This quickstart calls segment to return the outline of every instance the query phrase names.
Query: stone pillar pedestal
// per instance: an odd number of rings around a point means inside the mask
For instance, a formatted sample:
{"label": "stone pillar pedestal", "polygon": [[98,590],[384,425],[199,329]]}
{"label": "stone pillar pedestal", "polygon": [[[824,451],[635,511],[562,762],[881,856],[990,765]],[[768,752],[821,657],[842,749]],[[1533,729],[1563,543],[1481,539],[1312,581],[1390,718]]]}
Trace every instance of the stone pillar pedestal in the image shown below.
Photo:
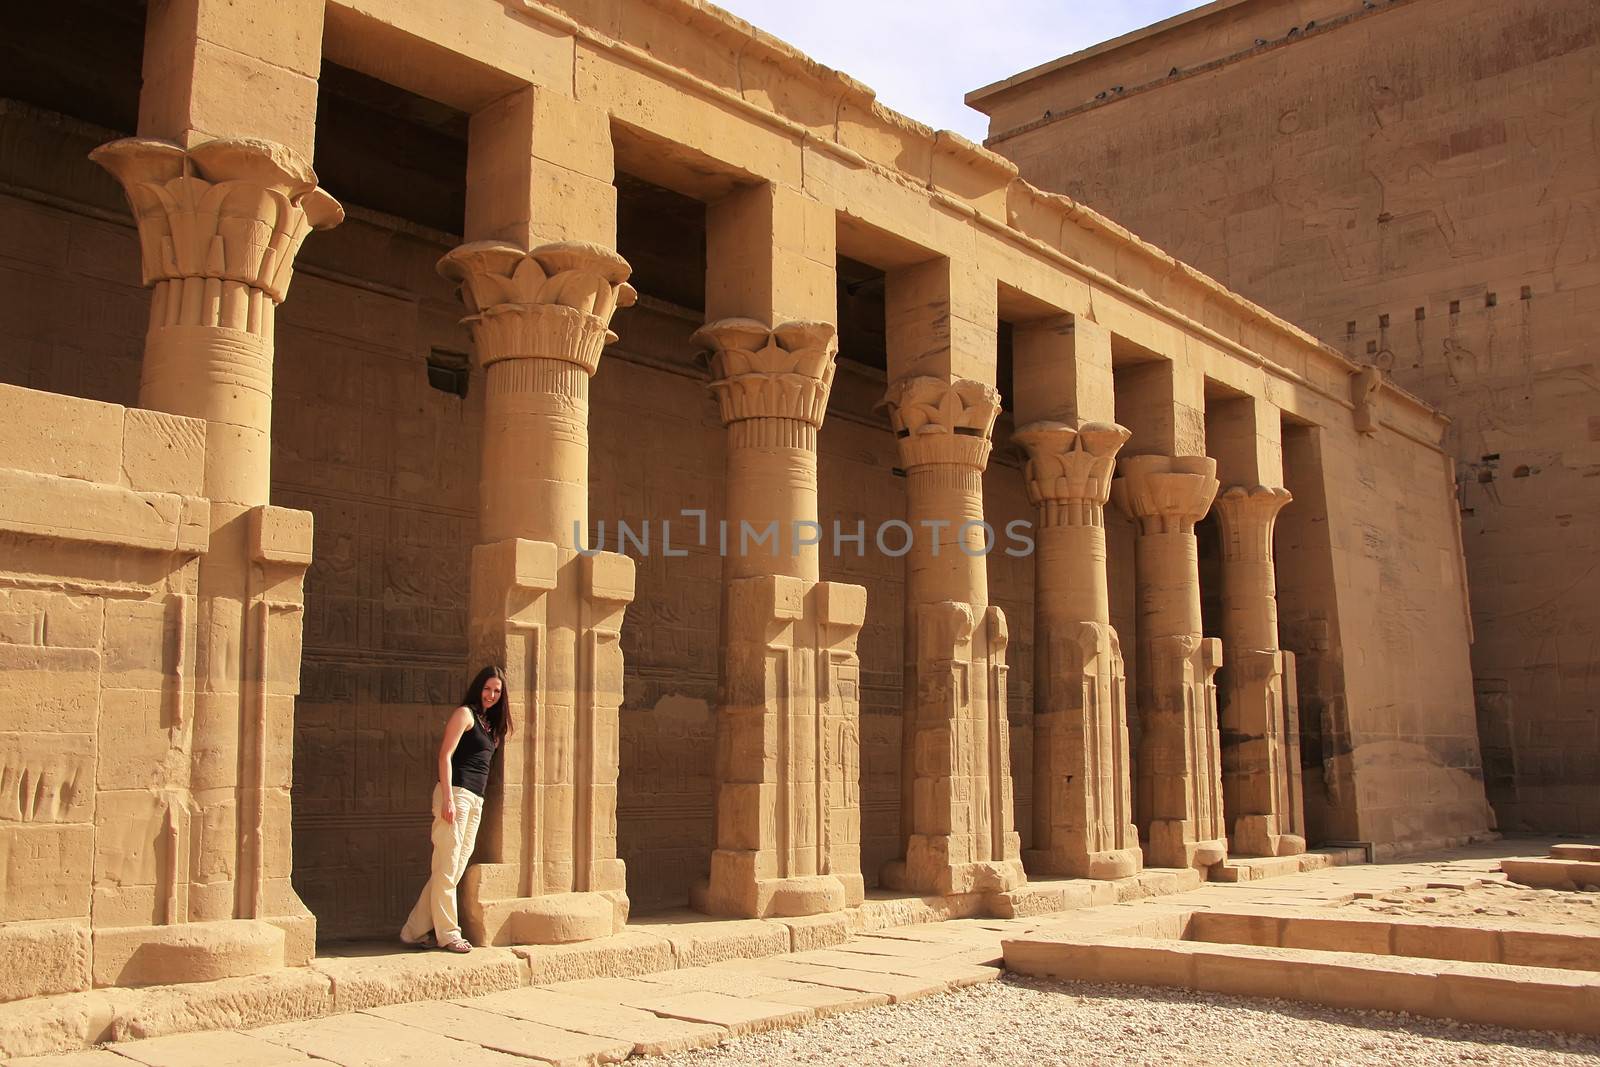
{"label": "stone pillar pedestal", "polygon": [[1136,564],[1139,642],[1138,708],[1143,729],[1139,752],[1138,821],[1146,836],[1145,860],[1154,867],[1208,867],[1226,860],[1227,848],[1222,801],[1215,673],[1221,662],[1221,642],[1203,636],[1194,523],[1205,515],[1218,489],[1214,460],[1206,457],[1145,455],[1121,459],[1111,498],[1137,523]]}
{"label": "stone pillar pedestal", "polygon": [[1013,438],[1028,450],[1026,477],[1030,500],[1037,506],[1034,651],[1034,846],[1024,857],[1033,873],[1111,879],[1128,877],[1139,871],[1143,860],[1133,819],[1124,666],[1118,636],[1110,624],[1103,509],[1110,492],[1116,454],[1129,437],[1128,430],[1114,424],[1090,422],[1076,428],[1060,422],[1035,422],[1018,429]]}
{"label": "stone pillar pedestal", "polygon": [[776,527],[770,546],[726,556],[722,675],[723,702],[718,715],[716,836],[709,880],[692,891],[693,906],[713,914],[751,917],[800,916],[840,910],[861,903],[865,887],[860,869],[859,750],[859,666],[855,644],[865,613],[866,591],[858,586],[818,581],[816,435],[825,415],[837,349],[836,330],[827,323],[797,322],[770,328],[757,320],[737,318],[712,322],[695,335],[712,353],[713,389],[728,436],[727,520],[732,529]]}
{"label": "stone pillar pedestal", "polygon": [[1003,612],[988,604],[981,479],[991,450],[991,434],[1000,399],[993,387],[976,380],[915,376],[893,382],[885,398],[908,480],[908,516],[913,544],[906,558],[906,666],[902,777],[902,825],[907,854],[883,868],[882,883],[896,890],[943,895],[1007,891],[1025,883],[1014,819],[1005,682],[1007,629]]}
{"label": "stone pillar pedestal", "polygon": [[618,553],[580,551],[588,520],[588,386],[605,344],[616,338],[607,327],[615,308],[633,302],[626,262],[607,248],[579,242],[558,242],[527,250],[502,242],[474,242],[456,249],[441,260],[440,273],[460,283],[487,388],[480,498],[480,544],[473,549],[469,626],[472,670],[488,662],[505,666],[515,731],[505,742],[490,792],[476,852],[484,861],[469,867],[462,884],[462,920],[467,936],[478,944],[557,943],[607,936],[623,928],[628,911],[623,862],[616,856],[616,812],[622,667],[619,639],[623,615],[633,596],[634,563]]}
{"label": "stone pillar pedestal", "polygon": [[290,788],[294,696],[298,693],[304,572],[311,558],[311,515],[269,506],[274,309],[287,295],[295,257],[309,231],[338,224],[344,214],[303,159],[283,145],[248,139],[210,139],[186,149],[161,140],[130,138],[103,145],[90,155],[122,183],[138,226],[144,283],[154,291],[140,384],[140,406],[206,420],[203,492],[209,499],[209,549],[200,561],[197,587],[194,714],[181,745],[189,757],[183,778],[163,787],[158,837],[167,860],[153,908],[145,886],[96,886],[95,961],[97,981],[165,982],[217,978],[310,961],[315,949],[315,921],[290,887]]}
{"label": "stone pillar pedestal", "polygon": [[1233,853],[1256,856],[1288,856],[1304,852],[1306,847],[1292,653],[1279,650],[1272,536],[1278,513],[1292,499],[1287,489],[1261,486],[1247,488],[1235,486],[1222,493],[1215,502],[1222,533],[1223,639],[1226,657],[1220,718],[1223,793]]}

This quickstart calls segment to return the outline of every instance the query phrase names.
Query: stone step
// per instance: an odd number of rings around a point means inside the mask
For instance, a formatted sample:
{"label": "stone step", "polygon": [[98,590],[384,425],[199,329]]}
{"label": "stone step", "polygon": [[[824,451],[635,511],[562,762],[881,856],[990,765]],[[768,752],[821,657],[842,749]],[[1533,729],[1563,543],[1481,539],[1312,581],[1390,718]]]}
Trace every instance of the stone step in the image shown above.
{"label": "stone step", "polygon": [[1209,871],[1208,880],[1216,882],[1236,882],[1253,881],[1356,863],[1365,863],[1365,852],[1359,849],[1311,850],[1297,855],[1274,857],[1232,857]]}
{"label": "stone step", "polygon": [[1600,862],[1600,845],[1576,843],[1563,843],[1551,846],[1549,854],[1551,858],[1572,861]]}
{"label": "stone step", "polygon": [[1488,963],[1450,961],[1385,954],[1206,943],[1138,937],[1054,938],[1029,935],[1003,941],[1007,969],[1021,974],[1070,980],[1173,987],[1243,996],[1282,998],[1340,1008],[1393,1011],[1490,1025],[1591,1034],[1600,1033],[1600,975],[1589,972]]}
{"label": "stone step", "polygon": [[1574,890],[1592,886],[1600,886],[1600,861],[1531,858],[1527,859],[1504,859],[1500,867],[1509,880],[1538,888]]}

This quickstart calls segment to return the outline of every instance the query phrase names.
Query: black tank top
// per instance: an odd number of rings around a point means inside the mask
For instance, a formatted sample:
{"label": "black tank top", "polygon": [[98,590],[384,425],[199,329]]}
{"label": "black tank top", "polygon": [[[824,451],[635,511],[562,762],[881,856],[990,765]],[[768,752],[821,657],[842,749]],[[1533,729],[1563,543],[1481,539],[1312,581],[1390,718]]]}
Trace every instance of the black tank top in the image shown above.
{"label": "black tank top", "polygon": [[471,728],[463,733],[451,757],[452,775],[452,786],[465,788],[480,797],[484,797],[491,763],[498,743],[491,733],[481,725],[478,715],[473,714]]}

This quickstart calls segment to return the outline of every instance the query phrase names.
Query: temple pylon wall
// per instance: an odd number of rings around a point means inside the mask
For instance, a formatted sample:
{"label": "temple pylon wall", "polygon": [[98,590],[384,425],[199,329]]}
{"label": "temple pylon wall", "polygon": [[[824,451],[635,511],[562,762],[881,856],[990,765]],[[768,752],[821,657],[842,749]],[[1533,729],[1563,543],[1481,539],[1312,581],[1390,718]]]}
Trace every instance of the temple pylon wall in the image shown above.
{"label": "temple pylon wall", "polygon": [[[462,905],[469,937],[489,944],[568,943],[623,930],[639,892],[724,915],[790,916],[849,911],[870,887],[948,898],[971,914],[1042,876],[1122,878],[1148,866],[1213,868],[1232,853],[1282,855],[1361,832],[1383,768],[1340,758],[1335,711],[1369,695],[1340,664],[1373,582],[1359,556],[1363,516],[1410,508],[1407,535],[1441,565],[1394,577],[1430,605],[1462,596],[1435,413],[1081,206],[1029,187],[1003,159],[886,111],[867,90],[708,8],[625,3],[630,16],[607,28],[560,6],[475,0],[447,15],[396,0],[297,1],[244,19],[228,4],[165,4],[148,27],[138,129],[97,129],[7,107],[0,119],[80,147],[57,185],[31,161],[2,156],[5,216],[105,247],[104,279],[29,238],[0,253],[28,284],[1,306],[25,346],[0,354],[3,451],[0,502],[0,752],[31,781],[89,783],[0,811],[5,854],[61,858],[5,868],[0,945],[44,938],[65,949],[0,988],[7,999],[107,985],[220,978],[304,963],[324,936],[384,933],[389,900],[414,894],[402,860],[344,861],[421,837],[437,720],[481,662],[506,665],[517,728],[500,759]],[[364,195],[448,223],[421,185],[381,190],[317,138],[319,115],[355,98],[459,152],[460,224],[450,231],[361,205]],[[708,521],[775,529],[781,550],[718,551],[714,533],[682,556],[617,541],[616,519],[662,521],[697,506]],[[620,227],[622,204],[665,204],[705,246],[704,285],[678,285],[669,233]],[[1225,530],[1222,626],[1204,626],[1193,526],[1214,508]],[[139,310],[109,332],[35,294],[91,292]],[[58,393],[32,369],[35,343],[83,371]],[[129,205],[80,179],[92,146]],[[1322,626],[1326,654],[1293,662],[1280,645]],[[407,154],[376,139],[353,157],[375,169]],[[833,519],[864,523],[864,553],[831,538]],[[1436,655],[1465,664],[1464,633],[1440,627]],[[1294,749],[1298,709],[1334,709]],[[882,325],[842,312],[841,297],[873,303]],[[224,91],[244,71],[268,88],[257,97]],[[707,37],[733,44],[735,72],[701,46]],[[1030,532],[1028,552],[1003,554],[1013,521]]]}

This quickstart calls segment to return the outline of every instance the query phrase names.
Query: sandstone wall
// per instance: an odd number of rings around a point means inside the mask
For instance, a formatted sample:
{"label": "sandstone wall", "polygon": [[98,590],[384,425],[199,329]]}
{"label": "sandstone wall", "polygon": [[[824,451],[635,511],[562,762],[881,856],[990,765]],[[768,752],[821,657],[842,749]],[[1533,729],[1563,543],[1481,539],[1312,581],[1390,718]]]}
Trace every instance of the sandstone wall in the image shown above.
{"label": "sandstone wall", "polygon": [[[428,872],[428,800],[439,728],[466,679],[465,574],[476,522],[483,380],[475,370],[464,400],[428,385],[424,362],[432,349],[470,352],[455,296],[433,268],[453,238],[358,210],[306,249],[278,321],[273,438],[273,502],[315,516],[313,561],[307,573],[302,688],[295,708],[294,883],[325,939],[387,936],[403,919]],[[0,195],[0,225],[15,238],[0,248],[1,382],[132,405],[149,296],[138,285],[138,248],[115,188],[84,156],[102,137],[71,122],[54,128],[37,113],[12,111],[0,120],[37,149],[4,157],[7,180],[23,195]],[[682,907],[709,865],[721,566],[714,551],[681,542],[694,520],[674,522],[674,548],[688,547],[686,559],[637,553],[637,593],[625,620],[619,844],[636,910]],[[672,518],[683,508],[705,508],[711,524],[720,519],[725,436],[689,338],[699,316],[660,302],[618,314],[621,341],[603,360],[593,384],[591,513],[615,539],[615,521]],[[820,438],[820,516],[869,531],[866,555],[822,553],[823,579],[866,585],[869,609],[861,637],[863,865],[869,884],[899,847],[903,561],[877,553],[870,533],[880,522],[904,515],[904,485],[887,422],[875,406],[884,392],[881,374],[845,367]],[[1032,561],[995,554],[990,563],[992,595],[1010,623],[1008,696],[1019,829],[1030,834]],[[984,485],[991,525],[1031,517],[1016,456],[997,451]],[[41,203],[43,188],[73,192]]]}
{"label": "sandstone wall", "polygon": [[187,828],[188,727],[194,712],[195,593],[199,558],[207,550],[208,501],[200,497],[205,425],[194,420],[6,385],[0,387],[0,925],[0,949],[13,964],[0,977],[0,1001],[116,982],[115,968],[91,968],[90,912],[100,937],[121,928],[165,922],[185,907],[187,862],[179,853],[180,827]]}
{"label": "sandstone wall", "polygon": [[[1600,657],[1600,612],[1592,531],[1600,509],[1591,481],[1597,469],[1592,323],[1600,310],[1600,152],[1597,141],[1600,10],[1585,0],[1405,0],[1377,5],[1253,0],[1006,90],[981,103],[993,115],[991,147],[1016,161],[1025,178],[1083,201],[1361,362],[1375,363],[1454,419],[1447,441],[1456,458],[1474,617],[1473,671],[1487,785],[1504,829],[1600,830],[1600,708],[1593,679]],[[1369,673],[1352,669],[1351,726],[1369,730],[1386,766],[1458,767],[1468,724],[1433,693],[1368,691]],[[1429,528],[1427,549],[1370,529],[1361,540],[1380,576],[1425,575],[1445,521],[1385,506],[1407,529]],[[1413,621],[1384,625],[1400,648],[1420,649],[1410,634],[1455,623],[1447,604],[1418,600],[1381,609]],[[1357,458],[1357,468],[1384,482],[1383,467]],[[1372,797],[1379,810],[1394,810],[1396,798]],[[1349,572],[1365,590],[1374,586],[1358,567]],[[1352,519],[1379,527],[1380,519],[1351,510]],[[1439,772],[1418,771],[1449,793]]]}

